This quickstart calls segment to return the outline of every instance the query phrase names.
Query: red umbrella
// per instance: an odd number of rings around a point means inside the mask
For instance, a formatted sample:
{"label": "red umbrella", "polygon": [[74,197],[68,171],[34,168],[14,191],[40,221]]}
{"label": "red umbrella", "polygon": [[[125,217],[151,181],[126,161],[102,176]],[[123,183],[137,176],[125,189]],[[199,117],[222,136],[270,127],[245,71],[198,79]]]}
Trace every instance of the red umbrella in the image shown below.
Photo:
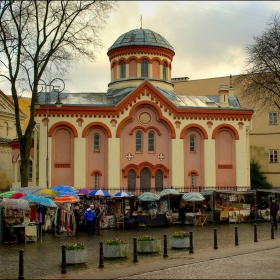
{"label": "red umbrella", "polygon": [[27,194],[22,192],[16,192],[18,193],[14,193],[11,197],[10,195],[10,199],[18,199],[24,196],[27,196]]}

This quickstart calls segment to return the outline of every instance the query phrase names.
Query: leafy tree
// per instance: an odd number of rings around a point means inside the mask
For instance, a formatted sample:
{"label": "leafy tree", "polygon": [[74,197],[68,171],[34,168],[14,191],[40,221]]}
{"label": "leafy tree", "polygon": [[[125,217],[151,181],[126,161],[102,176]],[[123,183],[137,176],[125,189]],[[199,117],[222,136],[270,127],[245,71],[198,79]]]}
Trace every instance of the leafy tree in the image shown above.
{"label": "leafy tree", "polygon": [[[81,58],[91,61],[95,60],[95,53],[102,45],[100,33],[105,24],[110,12],[115,6],[115,2],[105,1],[75,1],[71,0],[59,1],[55,0],[41,1],[22,1],[2,0],[0,3],[0,77],[7,80],[10,84],[12,97],[14,102],[15,112],[16,127],[20,149],[21,164],[20,168],[21,182],[22,187],[28,186],[28,169],[34,123],[35,110],[34,106],[40,85],[40,80],[50,81],[53,77],[62,78],[68,74],[67,69]],[[30,119],[27,127],[24,133],[20,125],[19,110],[19,105],[18,100],[25,89],[31,94],[30,115]]]}
{"label": "leafy tree", "polygon": [[250,164],[250,171],[251,183],[251,187],[252,189],[256,189],[261,188],[269,189],[273,186],[271,184],[267,182],[267,178],[266,177],[260,170],[261,168],[259,162],[254,159],[251,159]]}
{"label": "leafy tree", "polygon": [[260,113],[271,109],[280,108],[280,16],[278,12],[277,14],[272,15],[268,23],[265,31],[259,36],[254,37],[254,43],[246,46],[245,48],[247,56],[243,73],[235,77],[234,82],[234,86],[239,88],[241,92],[241,98],[246,100],[255,108],[259,109]]}

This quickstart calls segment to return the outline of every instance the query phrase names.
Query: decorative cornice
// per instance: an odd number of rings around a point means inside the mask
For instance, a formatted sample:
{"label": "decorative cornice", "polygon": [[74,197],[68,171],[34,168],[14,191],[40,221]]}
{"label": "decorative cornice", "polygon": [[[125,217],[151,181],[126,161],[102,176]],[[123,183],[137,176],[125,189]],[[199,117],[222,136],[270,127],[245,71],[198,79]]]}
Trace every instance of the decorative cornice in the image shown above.
{"label": "decorative cornice", "polygon": [[147,54],[155,56],[162,56],[166,57],[172,61],[175,54],[176,53],[168,49],[162,48],[164,47],[146,46],[121,46],[123,47],[116,48],[107,52],[108,58],[109,56],[110,61],[115,58],[119,56],[132,55],[144,54],[148,55]]}
{"label": "decorative cornice", "polygon": [[133,128],[132,129],[129,133],[131,135],[133,135],[134,131],[137,130],[141,130],[145,132],[150,131],[148,130],[152,130],[156,131],[159,136],[161,135],[161,133],[157,127],[153,126],[144,127],[140,126],[137,126]]}

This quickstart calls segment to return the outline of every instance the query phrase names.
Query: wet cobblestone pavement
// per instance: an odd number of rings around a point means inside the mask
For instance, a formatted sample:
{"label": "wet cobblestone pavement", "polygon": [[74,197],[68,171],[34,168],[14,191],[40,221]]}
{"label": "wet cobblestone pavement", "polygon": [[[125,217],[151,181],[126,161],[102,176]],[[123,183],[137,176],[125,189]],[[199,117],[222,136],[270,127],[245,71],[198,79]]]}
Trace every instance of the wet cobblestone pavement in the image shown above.
{"label": "wet cobblestone pavement", "polygon": [[[137,255],[140,262],[146,261],[148,262],[162,257],[163,253],[163,244],[164,234],[170,235],[176,231],[181,230],[180,226],[175,225],[170,227],[136,228],[115,230],[113,229],[105,229],[101,231],[101,236],[87,237],[86,232],[82,232],[76,237],[57,237],[53,234],[49,233],[43,233],[42,243],[39,239],[37,243],[4,244],[0,246],[0,279],[14,279],[18,278],[18,262],[20,249],[24,249],[24,275],[25,279],[36,279],[48,278],[52,275],[59,274],[61,270],[59,263],[59,252],[63,243],[80,242],[84,242],[89,252],[89,260],[88,264],[67,266],[67,270],[69,274],[84,270],[88,268],[97,268],[99,264],[99,241],[105,242],[108,238],[118,237],[129,243],[130,249],[130,255],[127,259],[109,260],[105,259],[104,263],[107,268],[133,262],[133,237],[145,234],[157,235],[162,241],[162,251],[157,254],[147,255]],[[213,248],[214,242],[214,227],[217,231],[218,247],[227,247],[235,244],[235,227],[238,226],[238,231],[239,245],[242,246],[242,243],[254,242],[254,223],[229,224],[210,224],[204,227],[192,226],[185,226],[184,229],[193,232],[194,242],[194,251],[209,248]],[[269,222],[257,223],[257,236],[258,240],[271,238],[271,230]],[[182,250],[172,250],[168,246],[168,255],[171,256],[182,252]],[[280,238],[280,228],[274,232],[275,238]]]}

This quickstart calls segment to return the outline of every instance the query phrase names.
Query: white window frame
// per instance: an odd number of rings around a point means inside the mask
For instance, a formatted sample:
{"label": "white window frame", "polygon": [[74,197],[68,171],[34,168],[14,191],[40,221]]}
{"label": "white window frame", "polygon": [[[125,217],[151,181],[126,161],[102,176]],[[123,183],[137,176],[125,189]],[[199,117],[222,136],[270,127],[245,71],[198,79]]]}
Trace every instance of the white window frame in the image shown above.
{"label": "white window frame", "polygon": [[278,163],[278,150],[276,149],[271,149],[273,150],[269,150],[269,163]]}
{"label": "white window frame", "polygon": [[30,181],[33,177],[33,161],[31,160],[29,160],[28,174],[28,178]]}
{"label": "white window frame", "polygon": [[190,135],[189,140],[189,146],[190,144],[189,148],[190,152],[196,152],[196,139],[195,135]]}
{"label": "white window frame", "polygon": [[[93,150],[96,151],[100,151],[100,135],[97,133],[95,133],[93,137]],[[96,141],[98,141],[98,144],[96,144]],[[97,139],[95,138],[98,137]]]}
{"label": "white window frame", "polygon": [[136,145],[135,147],[137,152],[142,152],[143,150],[143,133],[141,131],[137,131],[135,135],[135,145]]}
{"label": "white window frame", "polygon": [[269,115],[268,124],[271,125],[277,125],[278,123],[278,112],[270,112],[268,113]]}
{"label": "white window frame", "polygon": [[[155,133],[151,131],[148,133],[148,152],[154,152],[155,150]],[[151,139],[150,135],[154,135],[153,136]],[[150,148],[151,146],[151,150]]]}

